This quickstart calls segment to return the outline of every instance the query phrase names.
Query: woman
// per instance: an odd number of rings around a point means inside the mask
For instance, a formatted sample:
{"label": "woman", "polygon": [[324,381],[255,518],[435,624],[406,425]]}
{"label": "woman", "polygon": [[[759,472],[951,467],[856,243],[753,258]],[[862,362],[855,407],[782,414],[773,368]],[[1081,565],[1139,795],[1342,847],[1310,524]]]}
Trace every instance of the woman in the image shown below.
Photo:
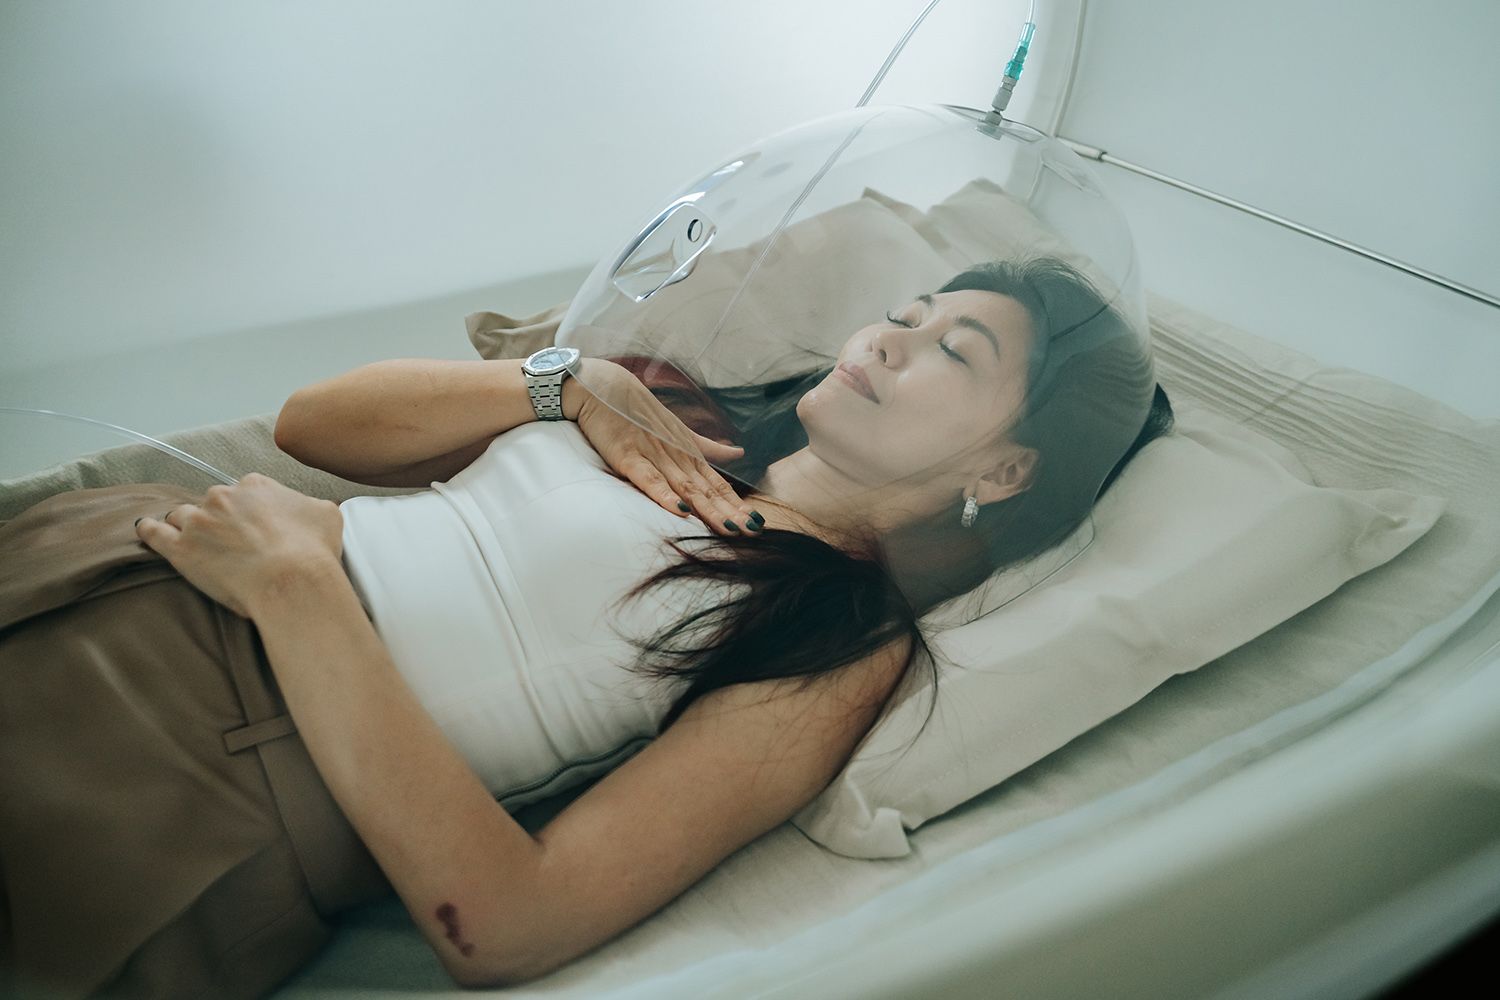
{"label": "woman", "polygon": [[[1081,276],[1056,260],[980,266],[852,335],[833,367],[770,385],[706,392],[678,384],[653,394],[622,364],[587,358],[588,379],[564,382],[563,411],[612,470],[677,518],[695,512],[715,535],[676,538],[677,562],[649,574],[625,598],[684,582],[728,582],[731,596],[633,641],[642,654],[637,669],[681,684],[657,738],[587,791],[534,836],[518,826],[425,708],[375,628],[343,562],[344,514],[257,474],[197,498],[171,488],[113,487],[51,498],[0,528],[0,557],[42,583],[0,585],[0,665],[8,687],[0,765],[0,860],[9,896],[5,964],[76,993],[108,987],[118,995],[262,995],[322,947],[334,912],[393,886],[447,970],[463,985],[519,983],[553,970],[649,916],[742,846],[785,821],[832,781],[924,646],[916,622],[924,611],[1069,534],[1135,450],[1170,426],[1170,408],[1123,324]],[[517,362],[476,381],[479,364],[369,366],[293,396],[278,421],[277,443],[303,461],[371,484],[455,486],[493,455],[495,437],[534,418]],[[136,688],[88,636],[104,614],[141,616],[119,645],[210,648],[209,666],[177,676],[171,651],[131,659],[149,677]],[[140,515],[130,557],[110,535],[87,572],[61,582],[46,575],[58,552],[76,560],[79,534],[116,531],[124,512]],[[165,759],[112,750],[172,727]],[[729,469],[738,493],[698,452]]]}

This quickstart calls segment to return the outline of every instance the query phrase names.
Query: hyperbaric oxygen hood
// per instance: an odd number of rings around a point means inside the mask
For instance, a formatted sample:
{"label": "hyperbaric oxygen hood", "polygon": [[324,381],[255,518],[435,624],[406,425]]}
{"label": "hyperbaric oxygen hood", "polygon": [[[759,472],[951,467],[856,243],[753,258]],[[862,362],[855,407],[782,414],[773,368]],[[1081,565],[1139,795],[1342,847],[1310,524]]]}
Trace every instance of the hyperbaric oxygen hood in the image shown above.
{"label": "hyperbaric oxygen hood", "polygon": [[[1028,126],[973,109],[947,105],[865,106],[806,123],[756,142],[672,195],[594,268],[562,320],[556,342],[591,357],[621,360],[648,383],[692,384],[736,408],[720,425],[730,439],[759,418],[749,400],[762,388],[768,402],[787,380],[838,382],[838,362],[874,363],[873,344],[937,329],[944,290],[987,291],[1025,307],[1018,329],[993,330],[973,316],[960,316],[958,326],[983,331],[1001,355],[999,366],[972,368],[999,387],[1008,376],[1025,375],[1024,400],[1006,414],[980,405],[962,435],[933,439],[925,466],[884,473],[858,469],[853,477],[878,490],[881,474],[913,480],[941,475],[948,461],[986,435],[1010,431],[1045,453],[1041,469],[1067,537],[1049,537],[1051,569],[1029,562],[1025,579],[1032,585],[1084,547],[1091,536],[1089,510],[1111,471],[1141,431],[1155,387],[1140,278],[1129,228],[1080,157],[1062,143]],[[767,492],[759,477],[776,455],[749,456],[718,468],[743,486]],[[882,401],[865,387],[870,409],[848,415],[878,428]],[[961,405],[950,396],[926,401],[931,412]],[[649,416],[620,411],[650,431]],[[817,428],[808,427],[809,447],[818,450]]]}

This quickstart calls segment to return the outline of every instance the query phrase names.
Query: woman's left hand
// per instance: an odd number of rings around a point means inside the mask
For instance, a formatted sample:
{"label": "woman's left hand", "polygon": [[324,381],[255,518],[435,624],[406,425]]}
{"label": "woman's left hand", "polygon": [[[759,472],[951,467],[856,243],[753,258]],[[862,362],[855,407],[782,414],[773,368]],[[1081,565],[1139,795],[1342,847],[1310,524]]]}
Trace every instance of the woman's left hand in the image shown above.
{"label": "woman's left hand", "polygon": [[234,486],[215,485],[208,488],[201,504],[183,503],[160,515],[143,517],[134,526],[138,537],[151,549],[166,558],[181,575],[215,601],[247,619],[260,597],[294,574],[341,560],[343,517],[337,504],[302,494],[262,474],[250,472]]}
{"label": "woman's left hand", "polygon": [[629,370],[605,359],[587,358],[588,385],[580,379],[564,381],[564,415],[576,421],[581,432],[617,477],[627,479],[659,505],[680,517],[695,512],[716,535],[761,532],[765,520],[750,509],[709,461],[731,461],[744,455],[742,448],[695,433]]}

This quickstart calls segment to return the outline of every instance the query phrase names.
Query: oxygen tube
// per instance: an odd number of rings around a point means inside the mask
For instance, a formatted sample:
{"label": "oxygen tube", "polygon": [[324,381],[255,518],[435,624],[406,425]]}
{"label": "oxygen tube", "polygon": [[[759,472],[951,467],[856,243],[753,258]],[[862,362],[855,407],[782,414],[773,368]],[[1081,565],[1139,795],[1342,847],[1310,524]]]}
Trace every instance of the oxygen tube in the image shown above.
{"label": "oxygen tube", "polygon": [[200,470],[217,479],[226,485],[236,485],[238,480],[184,451],[148,435],[104,421],[51,410],[5,406],[0,406],[0,412],[25,413],[35,413],[99,426],[146,444]]}
{"label": "oxygen tube", "polygon": [[[1005,67],[1001,83],[992,100],[991,124],[996,123],[1003,118],[1003,113],[1009,103],[1012,92],[1019,81],[1030,46],[1037,26],[1035,22],[1036,0],[1030,0],[1029,10],[1014,53]],[[857,103],[856,108],[865,106],[873,95],[906,45],[926,18],[941,0],[932,0],[920,13],[891,51]]]}

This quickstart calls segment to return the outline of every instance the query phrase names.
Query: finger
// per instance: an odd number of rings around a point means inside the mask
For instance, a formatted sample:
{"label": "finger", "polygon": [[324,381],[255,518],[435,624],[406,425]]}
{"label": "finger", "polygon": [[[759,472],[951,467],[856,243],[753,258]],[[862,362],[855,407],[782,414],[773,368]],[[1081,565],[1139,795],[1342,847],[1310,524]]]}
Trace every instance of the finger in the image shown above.
{"label": "finger", "polygon": [[681,497],[657,468],[644,458],[627,465],[626,469],[629,480],[646,495],[670,512],[685,518],[692,509]]}
{"label": "finger", "polygon": [[162,517],[145,516],[137,518],[134,526],[136,536],[154,550],[159,552],[174,542],[180,531]]}
{"label": "finger", "polygon": [[694,432],[694,437],[699,449],[707,460],[718,462],[727,462],[736,460],[743,457],[745,452],[743,447],[716,440]]}
{"label": "finger", "polygon": [[215,484],[208,487],[205,493],[204,505],[223,506],[232,494],[231,488],[224,484]]}
{"label": "finger", "polygon": [[[731,506],[724,505],[707,485],[706,480],[715,476],[706,460],[684,443],[658,439],[648,457],[668,483],[706,525],[718,534],[732,534],[740,532],[743,516]],[[694,439],[722,449],[723,445],[693,433]]]}
{"label": "finger", "polygon": [[723,518],[733,522],[740,530],[756,534],[763,528],[764,518],[742,499],[724,478],[706,462],[701,461],[695,464],[699,486],[716,505],[716,509],[723,514]]}
{"label": "finger", "polygon": [[739,522],[732,516],[733,512],[726,509],[705,487],[701,480],[695,477],[691,471],[673,466],[663,470],[672,486],[690,506],[697,517],[716,534],[724,535],[739,534],[741,529]]}
{"label": "finger", "polygon": [[[718,535],[743,534],[747,529],[753,533],[760,526],[750,518],[748,508],[743,509],[734,491],[713,469],[705,458],[671,442],[659,441],[654,460],[668,482],[687,502],[703,522]],[[693,432],[694,439],[720,450],[728,448],[737,456],[740,451]]]}

